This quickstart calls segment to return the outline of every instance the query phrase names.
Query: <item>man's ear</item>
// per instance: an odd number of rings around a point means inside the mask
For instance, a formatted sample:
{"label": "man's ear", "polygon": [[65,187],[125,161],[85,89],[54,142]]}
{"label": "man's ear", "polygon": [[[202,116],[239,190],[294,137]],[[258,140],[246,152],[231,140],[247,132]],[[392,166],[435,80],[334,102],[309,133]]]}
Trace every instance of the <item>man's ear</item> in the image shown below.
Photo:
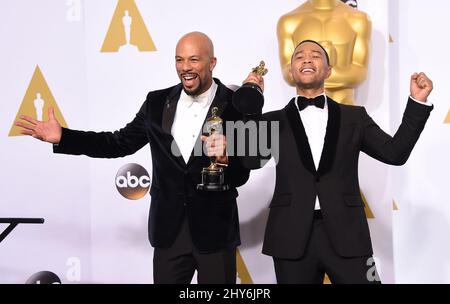
{"label": "man's ear", "polygon": [[293,79],[292,66],[290,66],[288,70],[288,74],[290,79]]}
{"label": "man's ear", "polygon": [[217,59],[218,58],[214,57],[212,59],[211,57],[210,67],[210,71],[211,73],[214,69],[217,63]]}
{"label": "man's ear", "polygon": [[327,76],[326,79],[327,79],[331,76],[332,72],[332,66],[328,66]]}

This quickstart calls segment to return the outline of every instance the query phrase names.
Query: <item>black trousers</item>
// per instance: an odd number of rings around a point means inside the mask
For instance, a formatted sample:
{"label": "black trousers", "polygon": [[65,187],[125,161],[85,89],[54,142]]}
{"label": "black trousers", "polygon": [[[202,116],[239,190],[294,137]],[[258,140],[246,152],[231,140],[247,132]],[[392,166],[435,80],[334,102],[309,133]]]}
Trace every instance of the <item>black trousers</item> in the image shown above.
{"label": "black trousers", "polygon": [[168,249],[155,248],[153,260],[153,275],[155,284],[189,284],[193,277],[195,270],[197,270],[197,280],[199,284],[236,284],[236,248],[221,251],[213,253],[200,253],[193,246],[187,220],[185,217],[179,233],[173,245]]}
{"label": "black trousers", "polygon": [[313,226],[305,254],[300,260],[290,260],[274,258],[274,263],[277,281],[280,284],[322,284],[326,273],[333,284],[380,284],[376,268],[371,256],[351,258],[344,258],[338,255],[334,250],[326,232],[320,211],[315,211]]}

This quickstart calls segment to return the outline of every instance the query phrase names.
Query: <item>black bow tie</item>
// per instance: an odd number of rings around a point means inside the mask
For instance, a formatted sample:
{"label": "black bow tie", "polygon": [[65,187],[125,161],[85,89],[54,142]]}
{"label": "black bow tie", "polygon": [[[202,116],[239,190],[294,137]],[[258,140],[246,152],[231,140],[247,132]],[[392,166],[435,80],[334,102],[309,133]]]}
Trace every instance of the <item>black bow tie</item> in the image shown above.
{"label": "black bow tie", "polygon": [[297,99],[297,103],[299,110],[300,112],[309,106],[315,106],[319,108],[324,109],[325,105],[325,97],[324,95],[320,95],[314,98],[308,98],[300,96],[299,95]]}

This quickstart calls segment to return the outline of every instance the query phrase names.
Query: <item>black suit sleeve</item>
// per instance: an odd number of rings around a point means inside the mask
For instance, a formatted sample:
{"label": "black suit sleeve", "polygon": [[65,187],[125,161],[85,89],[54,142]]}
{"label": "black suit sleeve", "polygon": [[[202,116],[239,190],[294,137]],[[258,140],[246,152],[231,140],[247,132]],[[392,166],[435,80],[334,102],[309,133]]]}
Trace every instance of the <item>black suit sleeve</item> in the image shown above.
{"label": "black suit sleeve", "polygon": [[428,118],[433,108],[425,105],[420,104],[411,99],[409,99],[401,124],[395,135],[392,137],[384,132],[372,119],[367,113],[365,109],[361,108],[363,112],[363,126],[362,145],[361,150],[370,156],[382,162],[393,165],[400,166],[406,163],[415,145],[418,140]]}
{"label": "black suit sleeve", "polygon": [[273,147],[270,146],[272,142],[271,134],[271,130],[273,122],[269,114],[262,114],[262,106],[254,102],[240,98],[233,98],[233,105],[237,111],[243,115],[243,120],[239,130],[236,134],[237,142],[237,147],[236,152],[240,161],[245,168],[252,169],[261,169],[272,157]]}
{"label": "black suit sleeve", "polygon": [[245,184],[249,178],[250,172],[249,168],[245,168],[238,157],[229,157],[228,160],[228,166],[225,170],[225,179],[230,186],[235,187],[239,187]]}
{"label": "black suit sleeve", "polygon": [[57,153],[77,155],[86,155],[95,158],[114,158],[123,157],[134,153],[140,149],[148,143],[148,139],[146,134],[145,121],[147,114],[147,100],[141,108],[134,119],[123,128],[115,132],[102,132],[80,131],[63,128],[61,140],[59,144],[54,146],[53,151]]}

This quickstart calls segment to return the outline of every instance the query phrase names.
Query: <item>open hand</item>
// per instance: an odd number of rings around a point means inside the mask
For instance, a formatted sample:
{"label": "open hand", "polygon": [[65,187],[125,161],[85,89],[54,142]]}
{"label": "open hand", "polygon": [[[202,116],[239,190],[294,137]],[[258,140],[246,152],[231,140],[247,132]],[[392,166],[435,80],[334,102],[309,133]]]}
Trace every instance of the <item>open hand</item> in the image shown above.
{"label": "open hand", "polygon": [[54,114],[54,110],[51,106],[48,111],[48,115],[49,119],[46,121],[39,121],[28,116],[23,115],[19,117],[21,119],[27,122],[27,123],[20,121],[16,121],[15,125],[22,128],[21,134],[31,136],[42,141],[48,142],[50,143],[57,144],[61,141],[62,127],[56,119]]}

